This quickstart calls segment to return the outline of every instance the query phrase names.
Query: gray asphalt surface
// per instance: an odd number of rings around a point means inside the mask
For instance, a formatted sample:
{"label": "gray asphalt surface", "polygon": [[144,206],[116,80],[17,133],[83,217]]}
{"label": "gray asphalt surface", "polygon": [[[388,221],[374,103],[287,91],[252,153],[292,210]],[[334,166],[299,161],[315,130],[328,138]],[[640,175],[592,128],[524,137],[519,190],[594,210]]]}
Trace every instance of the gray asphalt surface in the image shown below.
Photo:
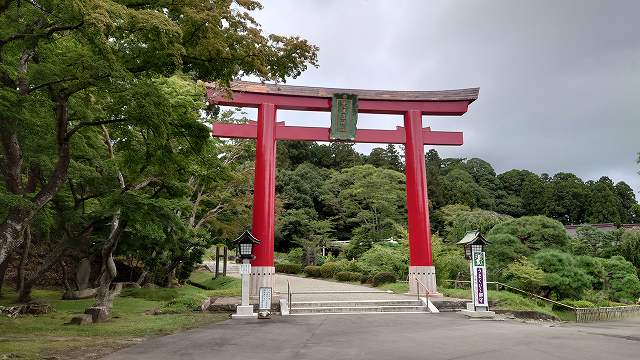
{"label": "gray asphalt surface", "polygon": [[470,320],[458,313],[436,314],[325,315],[319,316],[277,317],[270,320],[231,320],[178,334],[151,339],[127,349],[122,350],[105,358],[111,360],[136,359],[250,359],[273,360],[304,359],[365,359],[369,360],[404,359],[471,359],[476,360],[525,359],[566,359],[595,360],[640,359],[640,319],[615,322],[580,325],[566,324],[555,326],[522,323],[517,321]]}

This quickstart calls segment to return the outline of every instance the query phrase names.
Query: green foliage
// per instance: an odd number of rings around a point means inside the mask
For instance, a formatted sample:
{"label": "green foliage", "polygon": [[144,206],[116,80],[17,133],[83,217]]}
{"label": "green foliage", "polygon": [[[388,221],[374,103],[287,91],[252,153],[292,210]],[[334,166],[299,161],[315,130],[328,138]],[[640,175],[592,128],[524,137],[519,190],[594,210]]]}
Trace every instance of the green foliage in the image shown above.
{"label": "green foliage", "polygon": [[486,255],[488,270],[491,278],[502,279],[504,270],[515,261],[523,257],[530,255],[531,250],[526,246],[516,236],[509,234],[501,234],[492,234],[486,238],[490,243],[486,248]]}
{"label": "green foliage", "polygon": [[568,244],[568,236],[564,227],[560,222],[543,216],[525,216],[523,217],[509,220],[498,224],[488,233],[488,237],[499,234],[509,234],[516,237],[528,248],[532,251],[548,248],[553,248],[562,249]]}
{"label": "green foliage", "polygon": [[631,262],[636,268],[640,269],[640,231],[636,230],[631,231],[626,231],[622,234],[621,239],[619,254],[623,256],[627,260]]}
{"label": "green foliage", "polygon": [[607,291],[610,299],[616,301],[635,302],[640,296],[640,282],[634,265],[620,256],[615,256],[611,258],[603,260],[604,270],[607,277],[607,286],[605,286],[605,291]]}
{"label": "green foliage", "polygon": [[546,298],[554,294],[558,299],[569,298],[579,299],[583,291],[591,288],[592,278],[583,270],[578,267],[576,260],[572,255],[553,249],[546,249],[536,253],[531,257],[531,261],[540,269],[544,272],[544,283],[542,286]]}
{"label": "green foliage", "polygon": [[495,212],[479,209],[475,209],[467,212],[458,212],[451,221],[451,226],[445,229],[447,241],[454,243],[461,240],[468,231],[479,230],[482,234],[486,234],[496,225],[512,218]]}
{"label": "green foliage", "polygon": [[324,186],[328,194],[325,200],[327,214],[335,217],[334,221],[336,232],[350,234],[351,246],[348,256],[357,258],[375,243],[394,237],[399,237],[396,224],[402,224],[406,221],[405,176],[398,172],[392,170],[376,168],[370,165],[364,165],[345,169],[331,177]]}
{"label": "green foliage", "polygon": [[222,290],[239,291],[241,287],[241,280],[237,278],[227,276],[225,277],[219,276],[221,277],[214,278],[212,273],[205,271],[196,271],[191,274],[189,281],[190,283],[199,288],[209,290]]}
{"label": "green foliage", "polygon": [[342,271],[337,273],[336,273],[334,278],[339,281],[360,281],[361,278],[363,274],[357,272],[347,271]]}
{"label": "green foliage", "polygon": [[375,274],[372,278],[371,282],[374,287],[377,287],[383,284],[392,283],[396,283],[397,279],[395,274],[390,272],[380,272]]}
{"label": "green foliage", "polygon": [[304,273],[311,277],[320,277],[322,276],[321,271],[321,266],[310,265],[305,267],[304,268]]}
{"label": "green foliage", "polygon": [[517,288],[536,293],[540,291],[542,287],[546,285],[545,279],[546,273],[535,264],[531,262],[526,258],[523,257],[516,261],[508,264],[504,272],[503,277],[508,284]]}
{"label": "green foliage", "polygon": [[303,270],[302,265],[298,264],[288,263],[283,263],[279,264],[275,264],[276,272],[280,273],[293,274],[299,274],[303,272]]}
{"label": "green foliage", "polygon": [[570,239],[570,244],[571,252],[578,255],[587,255],[601,257],[610,257],[617,251],[613,243],[617,243],[620,236],[620,231],[611,231],[607,232],[601,231],[591,226],[586,225],[584,226],[580,226],[576,231],[576,236]]}
{"label": "green foliage", "polygon": [[[597,307],[597,305],[589,301],[585,300],[576,300],[566,299],[568,300],[563,300],[562,303],[569,306],[577,308],[592,308]],[[565,310],[567,309],[563,307],[555,304],[551,307],[555,310]]]}
{"label": "green foliage", "polygon": [[304,263],[303,262],[303,256],[304,256],[302,248],[293,248],[288,253],[286,258],[289,263],[300,264]]}
{"label": "green foliage", "polygon": [[589,198],[590,202],[585,215],[588,223],[600,223],[609,221],[615,223],[621,223],[622,217],[620,213],[621,207],[621,203],[617,193],[613,182],[607,177],[602,177],[588,188]]}
{"label": "green foliage", "polygon": [[566,173],[558,173],[553,176],[545,187],[542,201],[545,205],[544,214],[565,224],[578,224],[584,222],[588,204],[587,200],[589,195],[588,190],[583,181],[574,174]]}
{"label": "green foliage", "polygon": [[148,300],[151,301],[169,301],[175,298],[179,295],[179,289],[175,288],[128,288],[122,290],[120,296],[124,297],[128,297]]}
{"label": "green foliage", "polygon": [[332,278],[339,272],[348,270],[344,263],[340,262],[328,262],[320,266],[320,273],[321,277],[326,278]]}
{"label": "green foliage", "polygon": [[389,272],[395,274],[396,277],[401,278],[407,277],[409,264],[408,261],[408,246],[406,245],[398,246],[394,247],[377,244],[363,254],[360,258],[358,262],[361,266],[364,273],[373,274],[381,272]]}
{"label": "green foliage", "polygon": [[325,262],[320,268],[320,275],[324,278],[334,278],[337,273],[340,272],[350,271],[353,272],[362,272],[360,264],[355,261],[341,260],[337,261]]}
{"label": "green foliage", "polygon": [[459,245],[455,245],[447,243],[443,243],[440,237],[436,236],[432,236],[432,243],[433,259],[436,269],[436,277],[438,282],[442,284],[443,280],[468,279],[469,277],[469,265],[467,261],[464,257],[463,249]]}
{"label": "green foliage", "polygon": [[160,309],[162,312],[169,313],[177,313],[198,310],[201,305],[208,297],[206,294],[200,293],[190,293],[181,295],[165,303]]}

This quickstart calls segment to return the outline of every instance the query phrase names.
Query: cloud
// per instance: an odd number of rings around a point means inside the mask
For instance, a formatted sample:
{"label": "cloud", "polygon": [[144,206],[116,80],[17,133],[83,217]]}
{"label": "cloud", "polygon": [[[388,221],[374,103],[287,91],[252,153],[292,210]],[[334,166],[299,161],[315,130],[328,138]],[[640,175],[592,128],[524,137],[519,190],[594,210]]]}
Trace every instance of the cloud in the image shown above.
{"label": "cloud", "polygon": [[[274,0],[264,2],[264,10],[254,14],[266,32],[301,36],[320,46],[320,69],[312,69],[288,83],[300,85],[401,90],[435,90],[481,86],[480,97],[463,117],[424,118],[425,124],[439,130],[461,130],[465,132],[465,145],[457,148],[437,147],[443,156],[480,157],[492,163],[498,172],[516,168],[525,168],[539,173],[572,172],[588,180],[607,175],[615,181],[623,180],[640,191],[640,178],[636,161],[640,145],[637,140],[640,129],[638,105],[640,98],[640,39],[637,20],[640,9],[639,1],[527,1],[523,0],[479,1],[320,1]],[[282,121],[318,126],[330,123],[328,113],[287,112],[279,115]],[[362,115],[358,127],[393,128],[403,122],[399,116]],[[374,147],[364,145],[359,150],[367,151]]]}

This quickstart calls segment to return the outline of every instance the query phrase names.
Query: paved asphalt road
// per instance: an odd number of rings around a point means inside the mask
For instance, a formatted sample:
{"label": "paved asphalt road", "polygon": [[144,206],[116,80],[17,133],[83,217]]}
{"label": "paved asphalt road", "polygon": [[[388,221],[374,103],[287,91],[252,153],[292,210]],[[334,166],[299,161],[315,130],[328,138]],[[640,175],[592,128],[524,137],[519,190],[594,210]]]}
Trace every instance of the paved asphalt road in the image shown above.
{"label": "paved asphalt road", "polygon": [[521,359],[568,359],[591,360],[640,359],[640,319],[625,321],[582,325],[568,324],[557,326],[530,324],[513,321],[470,320],[457,313],[419,315],[407,314],[298,316],[263,320],[231,320],[178,334],[152,339],[104,358],[111,360],[134,359],[140,360],[149,359],[161,360],[168,359],[245,359],[278,360],[325,359],[329,360],[348,359],[384,360],[407,359],[435,360],[442,359],[504,360]]}

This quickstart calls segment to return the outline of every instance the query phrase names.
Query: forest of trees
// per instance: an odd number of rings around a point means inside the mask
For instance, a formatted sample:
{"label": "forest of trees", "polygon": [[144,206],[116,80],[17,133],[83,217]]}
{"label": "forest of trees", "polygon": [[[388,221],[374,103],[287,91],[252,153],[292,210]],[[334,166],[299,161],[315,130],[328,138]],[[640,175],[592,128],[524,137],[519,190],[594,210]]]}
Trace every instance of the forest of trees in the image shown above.
{"label": "forest of trees", "polygon": [[[322,226],[322,221],[329,221],[335,231],[335,239],[342,240],[359,239],[369,241],[398,236],[398,226],[405,227],[406,217],[402,150],[393,145],[373,149],[368,156],[358,153],[351,144],[335,143],[327,145],[305,142],[280,142],[278,146],[278,164],[277,191],[280,199],[279,228],[280,246],[285,249],[298,239],[305,238],[313,232],[313,228],[300,226],[300,222]],[[513,217],[543,215],[566,224],[609,223],[619,224],[640,222],[640,208],[632,188],[624,182],[615,183],[605,175],[596,181],[584,181],[572,173],[558,173],[552,176],[514,169],[497,175],[490,163],[480,159],[441,158],[436,150],[430,149],[426,155],[429,206],[432,213],[432,228],[436,233],[442,228],[433,217],[441,207],[456,204],[491,211]]]}

